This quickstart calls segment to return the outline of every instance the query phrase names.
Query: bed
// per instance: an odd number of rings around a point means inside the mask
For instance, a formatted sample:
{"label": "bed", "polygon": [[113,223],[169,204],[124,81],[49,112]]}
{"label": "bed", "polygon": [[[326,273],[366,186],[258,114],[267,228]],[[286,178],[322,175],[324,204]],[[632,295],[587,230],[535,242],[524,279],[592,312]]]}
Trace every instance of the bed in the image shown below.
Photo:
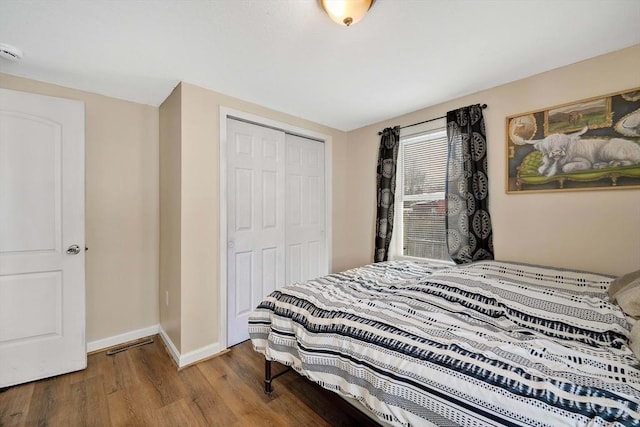
{"label": "bed", "polygon": [[383,424],[400,426],[497,425],[530,426],[640,426],[640,363],[627,344],[634,320],[606,295],[613,277],[583,272],[496,261],[484,261],[456,267],[439,268],[407,261],[393,261],[369,265],[282,288],[266,297],[249,317],[249,332],[253,347],[269,363],[276,360],[329,390],[356,401]]}

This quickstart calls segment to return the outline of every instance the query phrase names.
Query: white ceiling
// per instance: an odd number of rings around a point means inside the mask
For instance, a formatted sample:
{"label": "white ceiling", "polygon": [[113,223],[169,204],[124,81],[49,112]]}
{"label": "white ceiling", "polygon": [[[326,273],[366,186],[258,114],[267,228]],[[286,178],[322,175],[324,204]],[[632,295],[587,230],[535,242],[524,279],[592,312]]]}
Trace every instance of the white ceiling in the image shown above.
{"label": "white ceiling", "polygon": [[0,41],[23,49],[24,60],[14,63],[0,58],[0,71],[155,106],[159,106],[180,80],[346,131],[357,128],[504,83],[640,43],[640,0],[378,0],[363,21],[348,28],[333,23],[314,0],[0,0]]}

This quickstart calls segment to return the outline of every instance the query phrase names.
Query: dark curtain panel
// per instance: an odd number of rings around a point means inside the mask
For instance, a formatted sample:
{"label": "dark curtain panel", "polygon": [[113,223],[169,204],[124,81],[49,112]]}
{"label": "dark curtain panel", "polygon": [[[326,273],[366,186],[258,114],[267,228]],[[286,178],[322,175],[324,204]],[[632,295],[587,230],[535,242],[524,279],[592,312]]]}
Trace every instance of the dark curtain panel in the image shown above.
{"label": "dark curtain panel", "polygon": [[377,170],[377,211],[374,262],[388,261],[388,250],[392,235],[394,216],[395,186],[396,180],[397,157],[399,148],[399,134],[400,128],[397,126],[393,128],[387,128],[383,130],[380,143]]}
{"label": "dark curtain panel", "polygon": [[459,264],[486,259],[493,259],[492,227],[488,207],[489,193],[488,188],[486,131],[481,105],[473,105],[447,112],[448,161],[447,166],[446,205],[446,226],[447,246],[452,259],[455,263]]}

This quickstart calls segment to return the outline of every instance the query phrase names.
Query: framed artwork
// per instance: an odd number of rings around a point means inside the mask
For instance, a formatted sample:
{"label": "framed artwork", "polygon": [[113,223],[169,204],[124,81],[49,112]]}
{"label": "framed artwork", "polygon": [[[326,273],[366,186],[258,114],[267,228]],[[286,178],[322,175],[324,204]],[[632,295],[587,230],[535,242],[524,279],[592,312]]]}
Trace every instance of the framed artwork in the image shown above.
{"label": "framed artwork", "polygon": [[640,188],[640,87],[624,91],[569,103],[537,111],[506,117],[507,184],[506,193],[521,193],[545,191],[560,191]]}

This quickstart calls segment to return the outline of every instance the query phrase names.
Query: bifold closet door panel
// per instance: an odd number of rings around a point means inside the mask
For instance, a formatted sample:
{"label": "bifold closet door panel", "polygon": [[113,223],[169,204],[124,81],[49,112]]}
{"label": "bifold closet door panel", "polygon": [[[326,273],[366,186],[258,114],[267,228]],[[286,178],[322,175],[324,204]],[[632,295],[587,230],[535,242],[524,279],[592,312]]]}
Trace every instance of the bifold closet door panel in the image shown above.
{"label": "bifold closet door panel", "polygon": [[285,136],[284,132],[235,120],[227,119],[227,298],[228,342],[229,346],[248,339],[247,323],[249,314],[266,295],[285,284],[285,222],[284,218],[285,168],[284,154],[285,148]]}
{"label": "bifold closet door panel", "polygon": [[286,259],[286,283],[308,280],[328,273],[326,249],[325,200],[325,146],[322,142],[293,135],[286,134],[286,167],[285,219]]}

